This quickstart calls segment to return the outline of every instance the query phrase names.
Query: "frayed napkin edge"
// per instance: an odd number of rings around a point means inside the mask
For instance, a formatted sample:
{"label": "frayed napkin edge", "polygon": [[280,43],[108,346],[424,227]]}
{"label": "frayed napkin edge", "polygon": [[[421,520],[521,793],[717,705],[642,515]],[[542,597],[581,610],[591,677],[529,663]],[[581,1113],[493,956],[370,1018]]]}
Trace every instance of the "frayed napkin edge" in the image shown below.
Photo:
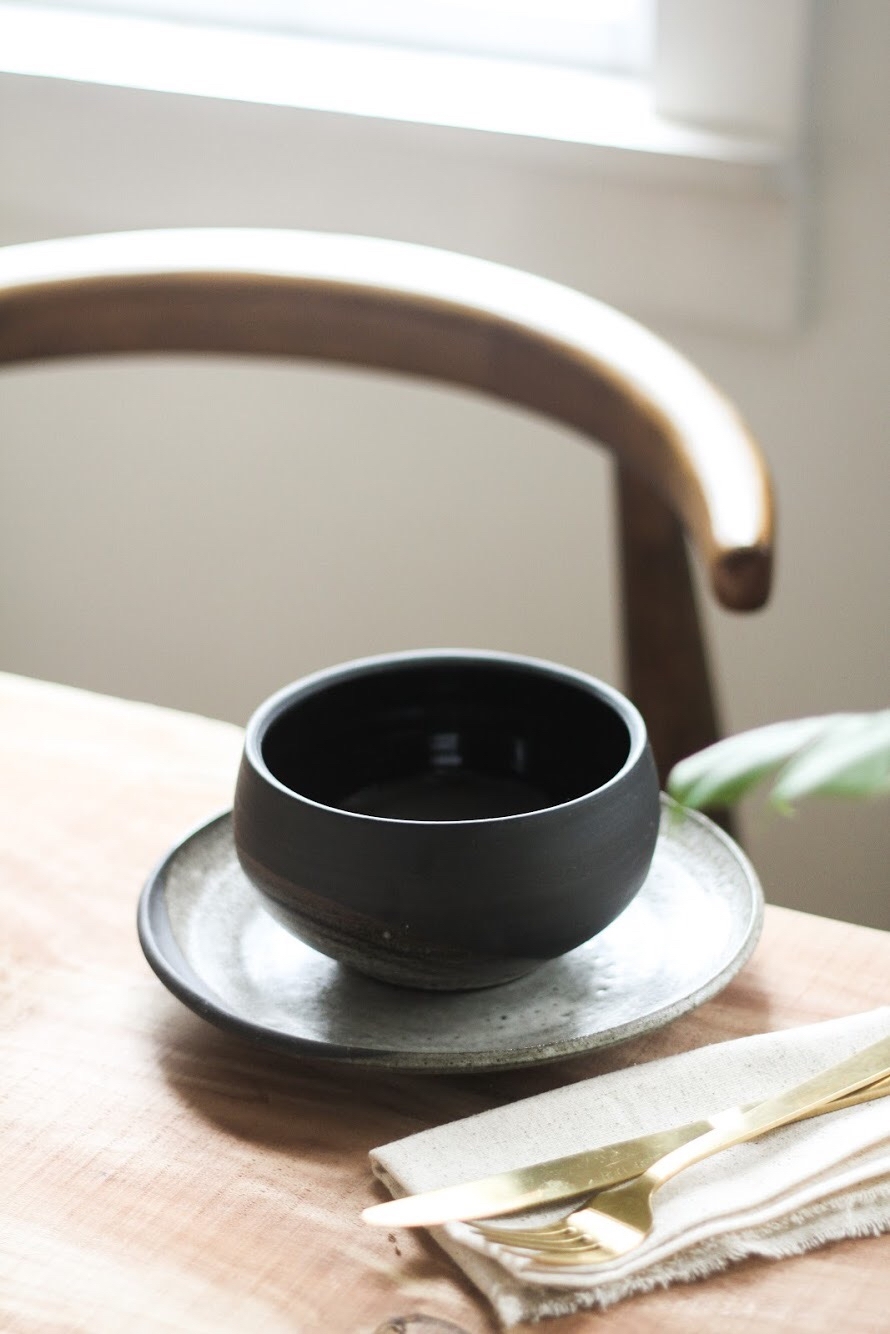
{"label": "frayed napkin edge", "polygon": [[[747,1259],[781,1260],[800,1255],[837,1241],[878,1236],[890,1231],[890,1182],[818,1202],[763,1227],[731,1232],[666,1259],[655,1266],[594,1289],[550,1289],[538,1284],[528,1288],[528,1296],[517,1290],[515,1278],[508,1290],[491,1281],[493,1270],[500,1268],[495,1260],[476,1255],[486,1269],[488,1299],[504,1329],[590,1309],[604,1311],[633,1296],[643,1295],[678,1284],[696,1282],[722,1272]],[[460,1243],[447,1241],[434,1233],[436,1241],[455,1259]],[[464,1247],[460,1263],[465,1264],[466,1251]]]}

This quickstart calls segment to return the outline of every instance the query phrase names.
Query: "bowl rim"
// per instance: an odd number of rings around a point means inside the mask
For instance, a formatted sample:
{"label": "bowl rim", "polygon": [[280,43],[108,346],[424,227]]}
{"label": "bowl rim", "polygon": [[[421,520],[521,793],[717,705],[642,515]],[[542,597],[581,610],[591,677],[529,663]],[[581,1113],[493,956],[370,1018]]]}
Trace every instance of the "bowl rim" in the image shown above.
{"label": "bowl rim", "polygon": [[[613,789],[635,768],[649,745],[648,731],[640,711],[624,693],[593,675],[548,659],[496,650],[441,648],[404,650],[366,656],[319,669],[278,689],[255,709],[246,724],[242,763],[247,762],[257,777],[293,801],[350,821],[363,821],[371,824],[443,829],[499,825],[545,817],[578,806]],[[603,783],[571,799],[530,811],[464,820],[423,820],[355,812],[319,801],[282,783],[270,770],[262,754],[262,744],[270,727],[299,699],[313,695],[328,686],[391,667],[451,662],[461,665],[478,663],[528,669],[579,686],[600,698],[618,713],[630,733],[628,754],[620,769]]]}

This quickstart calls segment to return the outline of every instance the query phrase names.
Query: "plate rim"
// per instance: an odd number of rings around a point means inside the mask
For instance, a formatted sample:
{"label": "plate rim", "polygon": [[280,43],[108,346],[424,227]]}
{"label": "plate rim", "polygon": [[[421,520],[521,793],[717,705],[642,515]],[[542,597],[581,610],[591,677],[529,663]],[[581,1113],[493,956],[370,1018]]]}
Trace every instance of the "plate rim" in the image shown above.
{"label": "plate rim", "polygon": [[726,849],[739,866],[749,890],[748,917],[741,946],[723,968],[689,994],[601,1032],[519,1048],[437,1052],[410,1052],[325,1041],[292,1034],[244,1017],[228,1005],[197,973],[177,942],[168,913],[165,894],[168,871],[179,855],[198,837],[208,835],[213,826],[231,823],[232,807],[227,807],[193,825],[156,861],[140,893],[137,910],[137,934],[147,962],[163,985],[192,1012],[217,1027],[270,1050],[315,1060],[334,1061],[395,1072],[472,1074],[525,1068],[572,1059],[621,1044],[643,1034],[658,1030],[719,994],[748,962],[761,937],[765,910],[763,890],[751,861],[733,838],[701,812],[678,807],[673,800],[662,793],[662,811],[682,810],[682,817],[698,823]]}

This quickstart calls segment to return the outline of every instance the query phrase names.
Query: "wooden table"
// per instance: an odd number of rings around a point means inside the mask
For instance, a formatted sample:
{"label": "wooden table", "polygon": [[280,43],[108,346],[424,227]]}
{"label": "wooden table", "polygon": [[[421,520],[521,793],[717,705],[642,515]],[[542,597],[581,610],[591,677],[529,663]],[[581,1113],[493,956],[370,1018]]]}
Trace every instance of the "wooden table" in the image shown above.
{"label": "wooden table", "polygon": [[[225,724],[0,675],[0,923],[0,1107],[0,1326],[5,1331],[264,1331],[370,1334],[396,1317],[423,1314],[480,1334],[495,1328],[487,1307],[424,1233],[391,1235],[360,1224],[359,1210],[383,1194],[369,1176],[366,1154],[372,1145],[599,1071],[712,1041],[863,1010],[890,1000],[890,934],[772,908],[756,956],[723,995],[658,1034],[603,1054],[537,1070],[458,1078],[384,1075],[272,1056],[211,1028],[166,993],[144,962],[135,934],[135,903],[150,866],[189,827],[230,802],[240,745],[239,730]],[[790,1262],[749,1262],[718,1278],[627,1302],[604,1315],[572,1316],[551,1325],[562,1334],[600,1330],[689,1334],[747,1330],[875,1332],[890,1327],[890,1236],[837,1244]],[[436,1326],[412,1321],[392,1326],[432,1334]]]}

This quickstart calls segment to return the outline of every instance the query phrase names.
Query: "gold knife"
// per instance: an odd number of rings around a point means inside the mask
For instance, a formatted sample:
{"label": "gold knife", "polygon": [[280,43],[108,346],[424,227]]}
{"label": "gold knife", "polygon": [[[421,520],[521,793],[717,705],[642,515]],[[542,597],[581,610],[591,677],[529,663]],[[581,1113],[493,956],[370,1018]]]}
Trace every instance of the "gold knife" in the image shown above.
{"label": "gold knife", "polygon": [[[664,1154],[715,1128],[708,1118],[681,1126],[537,1164],[505,1171],[479,1180],[394,1199],[368,1207],[361,1213],[365,1223],[390,1227],[436,1226],[448,1222],[488,1218],[529,1209],[543,1204],[569,1200],[594,1193],[639,1175]],[[855,1094],[824,1103],[800,1120],[864,1101],[861,1088]],[[890,1094],[890,1076],[869,1085],[868,1096],[870,1100]]]}

